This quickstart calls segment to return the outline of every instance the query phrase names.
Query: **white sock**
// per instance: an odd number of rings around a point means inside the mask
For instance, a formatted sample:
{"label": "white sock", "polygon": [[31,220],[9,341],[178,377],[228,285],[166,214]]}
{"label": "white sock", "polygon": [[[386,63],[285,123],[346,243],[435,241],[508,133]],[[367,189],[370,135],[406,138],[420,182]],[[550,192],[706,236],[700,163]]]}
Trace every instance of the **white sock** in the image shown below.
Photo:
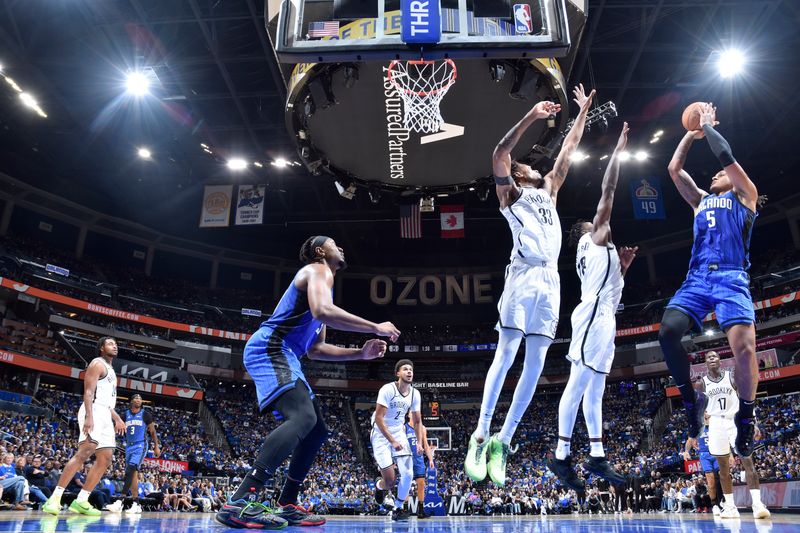
{"label": "white sock", "polygon": [[732,492],[731,494],[724,494],[724,504],[731,507],[735,507],[734,500]]}
{"label": "white sock", "polygon": [[88,502],[88,499],[91,493],[84,490],[81,490],[78,495],[76,499],[79,503]]}
{"label": "white sock", "polygon": [[511,441],[515,432],[531,401],[543,368],[547,351],[553,340],[546,337],[533,335],[527,337],[525,343],[525,362],[510,405],[504,424],[498,436],[499,440],[508,445]]}
{"label": "white sock", "polygon": [[522,337],[522,333],[514,330],[501,329],[494,358],[486,377],[478,426],[474,436],[479,439],[487,439],[490,434],[490,426],[499,396],[508,371],[514,362]]}
{"label": "white sock", "polygon": [[570,454],[570,450],[571,444],[569,441],[565,441],[559,438],[558,441],[556,450],[555,455],[558,460],[565,460]]}
{"label": "white sock", "polygon": [[59,504],[61,501],[62,493],[63,495],[65,489],[64,487],[56,486],[53,491],[51,497],[55,499]]}
{"label": "white sock", "polygon": [[603,445],[601,441],[594,441],[590,443],[590,456],[595,457],[602,457],[605,455]]}
{"label": "white sock", "polygon": [[750,492],[753,505],[755,505],[762,504],[761,498],[760,489],[750,489]]}

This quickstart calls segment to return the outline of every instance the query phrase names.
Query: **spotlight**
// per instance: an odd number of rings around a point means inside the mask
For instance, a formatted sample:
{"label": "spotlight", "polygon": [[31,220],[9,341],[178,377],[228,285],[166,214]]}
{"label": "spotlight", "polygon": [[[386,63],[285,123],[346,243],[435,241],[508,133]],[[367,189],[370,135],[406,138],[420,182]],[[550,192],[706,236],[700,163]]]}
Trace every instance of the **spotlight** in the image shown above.
{"label": "spotlight", "polygon": [[149,91],[150,82],[146,74],[136,71],[128,74],[126,81],[126,88],[129,93],[135,96],[145,96]]}
{"label": "spotlight", "polygon": [[380,187],[376,185],[372,185],[369,189],[369,195],[370,201],[374,204],[379,204],[381,197],[381,192]]}
{"label": "spotlight", "polygon": [[335,185],[337,191],[340,196],[346,199],[351,200],[355,197],[356,190],[356,186],[354,182],[350,182],[349,184],[345,185],[337,179]]}
{"label": "spotlight", "polygon": [[21,93],[23,92],[21,87],[10,77],[5,77],[6,82],[13,88],[16,92]]}
{"label": "spotlight", "polygon": [[715,330],[711,328],[704,330],[704,335],[707,336],[711,336],[715,334]]}
{"label": "spotlight", "polygon": [[650,144],[654,144],[658,142],[661,139],[658,137],[653,137],[649,142]]}
{"label": "spotlight", "polygon": [[434,198],[429,196],[427,197],[422,197],[420,200],[419,210],[422,214],[422,212],[434,212]]}
{"label": "spotlight", "polygon": [[609,158],[609,155],[607,154],[605,154],[598,159],[602,160],[600,161],[605,160]]}
{"label": "spotlight", "polygon": [[276,158],[271,164],[276,167],[281,168],[285,168],[289,164],[287,160],[283,158]]}
{"label": "spotlight", "polygon": [[209,149],[209,146],[208,145],[204,143],[200,143],[201,148],[205,149]]}
{"label": "spotlight", "polygon": [[38,104],[33,96],[26,92],[22,92],[19,96],[23,104],[27,107],[34,109],[38,106]]}
{"label": "spotlight", "polygon": [[648,157],[648,154],[644,151],[640,150],[636,152],[634,156],[636,160],[637,161],[641,162],[645,161]]}
{"label": "spotlight", "polygon": [[256,161],[253,163],[255,167],[262,168],[263,166],[263,164],[257,161]]}
{"label": "spotlight", "polygon": [[584,160],[589,158],[590,156],[581,151],[577,150],[571,154],[570,160],[574,163],[578,163],[583,161]]}
{"label": "spotlight", "polygon": [[142,147],[143,148],[139,148],[137,152],[138,156],[142,159],[146,159],[147,160],[151,158],[151,152],[149,149]]}
{"label": "spotlight", "polygon": [[729,78],[741,72],[746,61],[744,55],[740,50],[734,49],[729,49],[722,52],[721,53],[717,64],[720,75],[724,78]]}
{"label": "spotlight", "polygon": [[623,162],[627,161],[631,159],[631,155],[628,151],[623,151],[618,154],[619,161]]}
{"label": "spotlight", "polygon": [[662,136],[664,133],[664,131],[662,130],[658,130],[653,134],[653,138]]}
{"label": "spotlight", "polygon": [[238,171],[243,170],[247,167],[247,162],[240,158],[233,158],[227,161],[227,165],[230,170]]}

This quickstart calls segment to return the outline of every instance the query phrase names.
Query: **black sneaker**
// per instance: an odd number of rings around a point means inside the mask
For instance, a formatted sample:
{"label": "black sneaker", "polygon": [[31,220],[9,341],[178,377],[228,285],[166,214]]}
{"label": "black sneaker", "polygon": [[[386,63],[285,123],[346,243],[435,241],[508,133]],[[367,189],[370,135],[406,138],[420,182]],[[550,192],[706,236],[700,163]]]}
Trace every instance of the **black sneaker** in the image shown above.
{"label": "black sneaker", "polygon": [[375,482],[375,500],[378,505],[383,505],[385,499],[387,494],[387,490],[383,489],[379,489],[378,482],[382,481],[382,477],[378,477]]}
{"label": "black sneaker", "polygon": [[690,438],[697,439],[701,434],[705,424],[704,419],[705,412],[708,400],[707,396],[702,392],[696,390],[695,402],[683,402],[685,408],[689,426],[688,429],[688,435]]}
{"label": "black sneaker", "polygon": [[623,475],[615,471],[611,466],[605,456],[599,457],[590,456],[588,460],[584,463],[584,467],[590,472],[607,480],[613,485],[617,486],[625,484],[627,480]]}
{"label": "black sneaker", "polygon": [[755,442],[755,418],[740,418],[738,411],[734,418],[735,425],[737,430],[737,435],[735,441],[735,452],[741,457],[749,457],[753,454]]}
{"label": "black sneaker", "polygon": [[422,502],[421,501],[418,505],[417,512],[417,518],[420,519],[427,519],[431,517],[432,515],[427,513],[424,508],[424,506]]}
{"label": "black sneaker", "polygon": [[289,504],[283,506],[279,506],[275,514],[277,516],[287,521],[289,525],[296,526],[320,526],[326,523],[326,519],[322,516],[313,514],[304,508],[297,505]]}
{"label": "black sneaker", "polygon": [[392,521],[408,521],[411,515],[407,510],[403,509],[395,509],[392,513]]}
{"label": "black sneaker", "polygon": [[549,461],[548,466],[551,471],[556,475],[563,484],[579,493],[585,492],[585,486],[584,484],[577,475],[572,465],[571,456],[567,456],[565,460],[560,460],[554,457]]}
{"label": "black sneaker", "polygon": [[287,527],[288,523],[285,519],[279,517],[272,513],[272,510],[257,502],[247,502],[243,500],[238,500],[233,502],[228,502],[216,513],[215,518],[217,522],[232,528],[261,529],[281,529]]}

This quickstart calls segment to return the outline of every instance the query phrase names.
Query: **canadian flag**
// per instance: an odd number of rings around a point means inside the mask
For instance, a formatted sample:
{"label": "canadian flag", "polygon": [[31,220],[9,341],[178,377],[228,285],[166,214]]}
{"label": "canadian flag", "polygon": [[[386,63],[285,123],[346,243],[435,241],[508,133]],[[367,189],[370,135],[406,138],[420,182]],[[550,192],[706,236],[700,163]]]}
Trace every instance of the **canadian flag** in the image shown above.
{"label": "canadian flag", "polygon": [[442,238],[464,238],[464,205],[440,205],[441,235]]}

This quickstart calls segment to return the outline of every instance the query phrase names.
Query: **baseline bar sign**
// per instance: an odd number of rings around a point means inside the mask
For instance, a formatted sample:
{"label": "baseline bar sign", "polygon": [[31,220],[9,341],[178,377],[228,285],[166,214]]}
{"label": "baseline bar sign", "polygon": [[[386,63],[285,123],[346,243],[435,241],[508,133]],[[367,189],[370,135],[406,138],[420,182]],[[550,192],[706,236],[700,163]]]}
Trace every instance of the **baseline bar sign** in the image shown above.
{"label": "baseline bar sign", "polygon": [[439,0],[401,0],[401,36],[404,43],[425,44],[438,43],[441,38],[441,11]]}

